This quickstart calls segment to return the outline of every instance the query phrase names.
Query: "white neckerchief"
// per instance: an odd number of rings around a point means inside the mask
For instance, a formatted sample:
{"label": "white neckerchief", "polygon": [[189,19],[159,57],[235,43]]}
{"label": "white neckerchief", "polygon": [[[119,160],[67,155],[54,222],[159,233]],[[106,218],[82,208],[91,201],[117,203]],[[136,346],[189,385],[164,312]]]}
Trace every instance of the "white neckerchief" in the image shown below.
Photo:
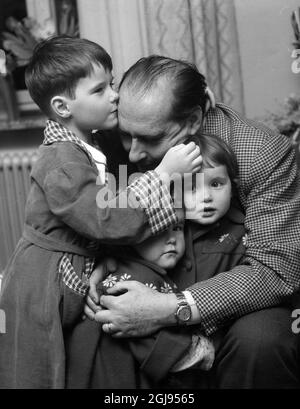
{"label": "white neckerchief", "polygon": [[105,155],[100,151],[96,149],[92,146],[83,141],[82,142],[85,147],[92,157],[96,165],[98,170],[99,180],[97,183],[98,184],[104,185],[106,182],[106,168],[107,160]]}

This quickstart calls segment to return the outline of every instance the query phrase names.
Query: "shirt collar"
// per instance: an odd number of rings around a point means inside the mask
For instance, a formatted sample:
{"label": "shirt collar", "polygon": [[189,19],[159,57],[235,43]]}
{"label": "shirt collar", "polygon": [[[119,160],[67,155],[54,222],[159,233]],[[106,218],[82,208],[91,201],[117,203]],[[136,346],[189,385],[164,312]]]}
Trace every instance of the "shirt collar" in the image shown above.
{"label": "shirt collar", "polygon": [[81,141],[84,146],[93,158],[96,163],[106,165],[107,162],[106,157],[101,151],[95,148],[87,143],[83,141]]}
{"label": "shirt collar", "polygon": [[104,154],[100,151],[96,149],[92,146],[86,143],[79,138],[71,131],[57,122],[49,119],[46,123],[46,127],[44,131],[44,136],[43,145],[49,145],[56,142],[71,142],[76,144],[81,147],[86,154],[87,154],[91,161],[97,168],[98,172],[101,177],[102,183],[105,179],[106,163],[106,158]]}
{"label": "shirt collar", "polygon": [[52,120],[47,120],[46,125],[46,127],[44,131],[44,139],[43,143],[44,145],[48,145],[57,142],[73,142],[83,147],[82,141],[71,131],[57,122]]}

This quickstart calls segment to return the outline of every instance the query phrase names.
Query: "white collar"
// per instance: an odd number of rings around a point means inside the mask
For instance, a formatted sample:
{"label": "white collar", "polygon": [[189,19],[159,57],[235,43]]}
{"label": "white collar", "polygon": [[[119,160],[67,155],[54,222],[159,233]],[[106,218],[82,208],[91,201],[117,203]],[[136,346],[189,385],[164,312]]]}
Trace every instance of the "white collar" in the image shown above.
{"label": "white collar", "polygon": [[100,163],[105,165],[107,164],[107,160],[105,155],[100,151],[92,146],[83,141],[82,142],[87,150],[88,150],[95,162],[100,164]]}
{"label": "white collar", "polygon": [[98,177],[97,184],[104,185],[106,182],[106,167],[107,161],[106,157],[102,152],[90,145],[83,141],[82,142],[85,147],[92,157],[95,163],[98,170]]}

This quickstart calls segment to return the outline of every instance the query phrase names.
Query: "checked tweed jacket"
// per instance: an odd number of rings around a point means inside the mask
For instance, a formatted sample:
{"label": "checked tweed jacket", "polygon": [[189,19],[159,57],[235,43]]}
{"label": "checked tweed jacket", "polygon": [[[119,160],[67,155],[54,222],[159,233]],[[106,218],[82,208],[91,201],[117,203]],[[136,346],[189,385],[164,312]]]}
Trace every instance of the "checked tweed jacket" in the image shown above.
{"label": "checked tweed jacket", "polygon": [[[280,304],[299,289],[300,281],[300,185],[295,153],[288,138],[272,131],[262,125],[246,119],[228,106],[220,103],[209,110],[206,116],[203,132],[217,135],[230,145],[237,156],[240,176],[239,196],[245,215],[245,226],[247,233],[246,253],[241,265],[211,278],[197,283],[188,289],[191,293],[200,311],[202,329],[208,336],[230,321],[251,312]],[[121,148],[116,149],[116,138],[112,147],[111,136],[104,135],[99,138],[99,142],[110,163],[109,169],[117,169],[117,164],[124,163],[129,159]]]}
{"label": "checked tweed jacket", "polygon": [[238,160],[240,179],[239,195],[245,214],[245,226],[247,233],[246,254],[242,264],[229,271],[220,274],[208,280],[196,284],[190,289],[200,312],[202,327],[209,335],[225,322],[256,310],[279,304],[300,287],[300,185],[295,153],[287,137],[277,134],[260,124],[247,120],[224,104],[217,104],[216,109],[209,110],[204,128],[204,132],[218,135],[233,148]]}

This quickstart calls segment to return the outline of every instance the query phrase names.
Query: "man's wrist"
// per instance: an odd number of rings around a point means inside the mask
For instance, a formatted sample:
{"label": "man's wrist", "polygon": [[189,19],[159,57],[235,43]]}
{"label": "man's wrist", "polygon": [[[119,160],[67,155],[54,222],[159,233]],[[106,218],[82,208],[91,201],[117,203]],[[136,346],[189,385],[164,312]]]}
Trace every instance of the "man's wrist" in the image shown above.
{"label": "man's wrist", "polygon": [[187,291],[183,291],[183,293],[186,299],[190,306],[192,316],[188,323],[188,325],[190,325],[198,323],[201,321],[200,318],[200,314],[199,310],[191,293],[192,292],[185,290]]}
{"label": "man's wrist", "polygon": [[159,324],[161,327],[172,326],[176,325],[177,323],[176,319],[174,314],[177,308],[177,299],[175,293],[171,293],[167,294],[163,294],[164,300],[165,301],[163,305],[165,315],[159,319]]}
{"label": "man's wrist", "polygon": [[[178,323],[175,314],[177,310],[178,305],[178,301],[175,293],[171,293],[167,294],[163,294],[165,303],[163,305],[165,315],[159,319],[159,324],[161,327],[178,325]],[[200,314],[193,297],[189,291],[182,291],[185,297],[191,308],[192,315],[190,321],[189,319],[188,325],[192,325],[195,324],[200,323]]]}
{"label": "man's wrist", "polygon": [[177,308],[175,312],[175,317],[178,325],[188,325],[189,321],[191,320],[192,314],[190,305],[187,301],[186,297],[185,296],[182,292],[179,292],[175,293],[177,300]]}

